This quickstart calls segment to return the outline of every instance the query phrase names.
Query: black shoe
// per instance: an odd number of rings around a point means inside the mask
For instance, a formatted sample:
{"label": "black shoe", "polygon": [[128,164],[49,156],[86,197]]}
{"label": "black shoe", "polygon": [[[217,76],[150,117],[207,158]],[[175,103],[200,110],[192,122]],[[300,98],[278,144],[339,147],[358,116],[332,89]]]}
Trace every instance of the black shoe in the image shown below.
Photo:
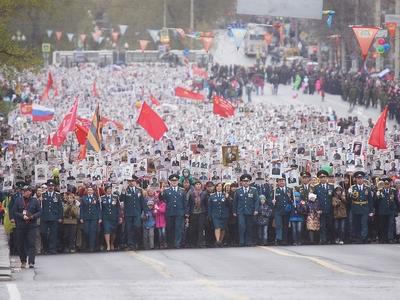
{"label": "black shoe", "polygon": [[34,268],[34,264],[30,263],[29,266],[30,269]]}

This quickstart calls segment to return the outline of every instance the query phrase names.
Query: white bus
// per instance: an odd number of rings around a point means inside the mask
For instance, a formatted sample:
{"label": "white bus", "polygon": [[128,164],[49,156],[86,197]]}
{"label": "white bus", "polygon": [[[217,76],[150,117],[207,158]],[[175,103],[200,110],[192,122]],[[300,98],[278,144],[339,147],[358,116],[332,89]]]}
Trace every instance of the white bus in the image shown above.
{"label": "white bus", "polygon": [[249,23],[246,28],[247,30],[244,40],[244,51],[246,56],[255,56],[259,53],[263,52],[267,53],[268,47],[265,41],[265,35],[267,32],[267,28],[272,26],[265,24],[259,24]]}

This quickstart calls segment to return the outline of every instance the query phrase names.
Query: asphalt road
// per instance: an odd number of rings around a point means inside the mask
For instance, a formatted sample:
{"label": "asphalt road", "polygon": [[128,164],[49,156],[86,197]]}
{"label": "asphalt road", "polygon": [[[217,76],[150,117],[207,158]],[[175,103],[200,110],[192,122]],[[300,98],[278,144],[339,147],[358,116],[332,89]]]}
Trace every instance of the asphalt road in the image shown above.
{"label": "asphalt road", "polygon": [[[192,299],[379,299],[400,299],[400,245],[345,245],[339,246],[258,247],[245,248],[159,250],[148,251],[38,256],[35,270],[14,268],[14,281],[0,283],[0,299],[52,299]],[[18,266],[16,259],[14,264]]]}

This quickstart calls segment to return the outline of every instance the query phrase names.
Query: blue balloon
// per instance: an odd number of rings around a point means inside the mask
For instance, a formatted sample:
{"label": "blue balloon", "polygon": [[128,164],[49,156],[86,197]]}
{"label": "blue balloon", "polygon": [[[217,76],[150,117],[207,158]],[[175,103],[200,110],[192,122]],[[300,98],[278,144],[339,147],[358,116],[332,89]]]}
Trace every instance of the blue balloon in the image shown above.
{"label": "blue balloon", "polygon": [[387,43],[383,45],[385,52],[388,52],[391,48],[390,44],[388,43]]}

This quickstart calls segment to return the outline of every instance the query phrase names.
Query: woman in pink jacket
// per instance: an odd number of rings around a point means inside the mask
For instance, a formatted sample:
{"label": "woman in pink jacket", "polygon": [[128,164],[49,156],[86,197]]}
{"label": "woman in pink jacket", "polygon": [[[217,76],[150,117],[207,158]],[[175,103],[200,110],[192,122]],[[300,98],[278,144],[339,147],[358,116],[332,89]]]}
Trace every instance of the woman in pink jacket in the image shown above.
{"label": "woman in pink jacket", "polygon": [[157,194],[157,199],[154,206],[155,224],[156,230],[157,228],[159,244],[161,249],[167,248],[166,239],[166,219],[165,215],[166,209],[166,205],[165,201],[161,199],[159,198]]}

